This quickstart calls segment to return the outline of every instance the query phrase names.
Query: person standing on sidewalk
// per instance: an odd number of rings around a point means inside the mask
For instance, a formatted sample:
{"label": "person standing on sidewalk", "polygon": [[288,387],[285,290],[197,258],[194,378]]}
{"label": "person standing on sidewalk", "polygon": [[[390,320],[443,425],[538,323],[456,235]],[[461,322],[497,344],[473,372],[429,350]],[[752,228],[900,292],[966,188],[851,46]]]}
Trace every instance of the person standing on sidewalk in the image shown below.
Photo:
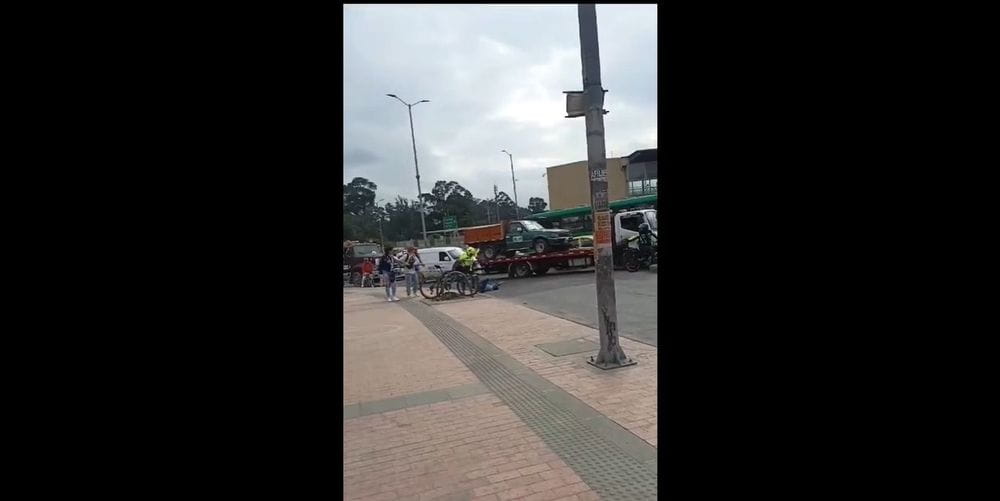
{"label": "person standing on sidewalk", "polygon": [[381,259],[378,266],[378,270],[385,285],[387,301],[400,301],[396,294],[395,269],[398,264],[402,264],[392,254],[392,248],[387,246],[384,250],[384,254]]}
{"label": "person standing on sidewalk", "polygon": [[417,275],[419,266],[423,264],[421,259],[419,256],[415,247],[409,247],[407,250],[407,254],[404,259],[406,283],[407,295],[408,297],[412,295],[417,295],[419,291],[419,287]]}

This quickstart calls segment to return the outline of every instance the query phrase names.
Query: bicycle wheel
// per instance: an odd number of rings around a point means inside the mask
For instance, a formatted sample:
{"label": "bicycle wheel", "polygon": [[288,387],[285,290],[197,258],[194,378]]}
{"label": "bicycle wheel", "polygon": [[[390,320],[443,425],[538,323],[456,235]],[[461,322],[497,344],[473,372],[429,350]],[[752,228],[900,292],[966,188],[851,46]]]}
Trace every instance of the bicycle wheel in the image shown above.
{"label": "bicycle wheel", "polygon": [[463,272],[455,272],[454,281],[457,290],[461,295],[470,297],[475,295],[479,291],[477,290],[478,282],[476,275],[470,275]]}
{"label": "bicycle wheel", "polygon": [[624,257],[624,264],[626,269],[630,272],[634,272],[639,270],[641,265],[639,257],[638,252],[632,249],[628,249]]}
{"label": "bicycle wheel", "polygon": [[466,286],[464,273],[456,271],[451,271],[445,275],[442,279],[444,283],[444,290],[450,292],[455,292],[461,295],[465,295],[465,290]]}
{"label": "bicycle wheel", "polygon": [[419,290],[421,295],[427,299],[434,299],[438,294],[438,285],[437,281],[433,280],[428,280],[423,277],[423,275],[420,275],[419,280]]}

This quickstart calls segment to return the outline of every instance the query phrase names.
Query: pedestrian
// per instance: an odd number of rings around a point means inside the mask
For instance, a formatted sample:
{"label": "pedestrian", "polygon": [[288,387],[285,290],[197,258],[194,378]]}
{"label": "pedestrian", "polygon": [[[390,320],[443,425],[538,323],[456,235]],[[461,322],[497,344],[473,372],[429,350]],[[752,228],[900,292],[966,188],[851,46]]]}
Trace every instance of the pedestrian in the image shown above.
{"label": "pedestrian", "polygon": [[415,247],[408,247],[406,256],[403,261],[404,263],[406,280],[407,296],[416,295],[419,291],[419,287],[417,273],[419,271],[419,267],[423,264]]}
{"label": "pedestrian", "polygon": [[378,270],[385,285],[387,301],[400,301],[396,294],[395,272],[394,269],[399,262],[392,254],[392,248],[387,246],[384,251],[385,252],[380,261],[378,266]]}
{"label": "pedestrian", "polygon": [[364,287],[366,282],[372,287],[374,287],[373,282],[372,276],[374,272],[374,265],[370,258],[364,258],[362,265],[362,282],[361,286]]}

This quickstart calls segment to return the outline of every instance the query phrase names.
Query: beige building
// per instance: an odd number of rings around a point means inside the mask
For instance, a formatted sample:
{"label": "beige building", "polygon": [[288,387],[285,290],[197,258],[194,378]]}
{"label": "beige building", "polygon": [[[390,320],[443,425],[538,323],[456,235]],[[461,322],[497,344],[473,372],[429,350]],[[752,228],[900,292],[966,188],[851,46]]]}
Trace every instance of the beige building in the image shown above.
{"label": "beige building", "polygon": [[[655,194],[657,173],[656,149],[638,151],[627,157],[607,159],[608,191],[609,203],[634,196]],[[557,210],[590,205],[590,193],[587,160],[548,167],[546,175],[548,185],[549,203],[548,210]]]}

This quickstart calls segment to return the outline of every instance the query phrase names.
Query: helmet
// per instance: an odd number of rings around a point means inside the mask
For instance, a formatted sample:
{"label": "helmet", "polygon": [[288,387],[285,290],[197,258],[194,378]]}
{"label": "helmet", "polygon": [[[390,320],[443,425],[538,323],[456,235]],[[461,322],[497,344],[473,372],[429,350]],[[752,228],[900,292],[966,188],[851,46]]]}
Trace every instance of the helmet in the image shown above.
{"label": "helmet", "polygon": [[642,232],[646,232],[650,231],[650,227],[649,224],[644,222],[639,225],[639,231]]}

